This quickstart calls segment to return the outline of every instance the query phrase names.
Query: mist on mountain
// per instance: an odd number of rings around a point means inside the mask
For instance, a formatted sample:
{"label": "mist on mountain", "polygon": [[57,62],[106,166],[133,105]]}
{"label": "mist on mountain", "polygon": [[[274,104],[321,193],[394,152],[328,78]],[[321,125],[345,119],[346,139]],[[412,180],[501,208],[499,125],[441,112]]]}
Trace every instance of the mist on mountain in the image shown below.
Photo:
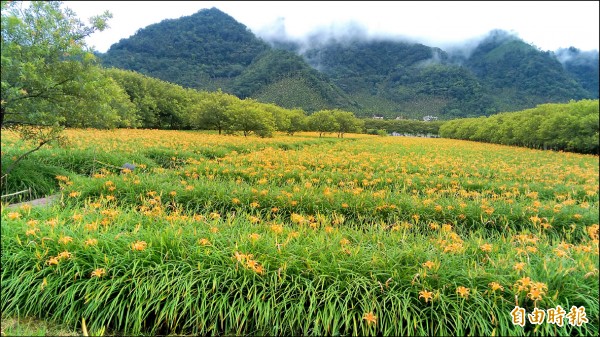
{"label": "mist on mountain", "polygon": [[323,26],[300,38],[292,38],[286,32],[283,18],[255,33],[222,11],[211,7],[188,17],[166,20],[139,30],[136,34],[114,45],[100,57],[105,65],[132,70],[164,80],[201,90],[222,90],[242,98],[249,97],[291,108],[301,108],[308,112],[326,108],[344,108],[362,116],[382,115],[388,118],[421,118],[428,115],[442,119],[489,115],[500,112],[515,111],[533,107],[538,104],[567,102],[573,99],[598,98],[598,52],[584,52],[571,48],[553,52],[545,51],[525,42],[514,33],[498,30],[464,42],[441,46],[430,46],[407,36],[372,34],[361,24],[353,22]]}

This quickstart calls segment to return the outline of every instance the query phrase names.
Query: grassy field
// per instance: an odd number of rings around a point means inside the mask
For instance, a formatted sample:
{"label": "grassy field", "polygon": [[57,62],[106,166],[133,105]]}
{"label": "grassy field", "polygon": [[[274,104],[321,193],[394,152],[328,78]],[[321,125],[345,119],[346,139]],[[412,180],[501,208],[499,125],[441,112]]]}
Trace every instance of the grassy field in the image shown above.
{"label": "grassy field", "polygon": [[[67,130],[72,144],[67,148],[46,148],[34,153],[15,170],[4,184],[7,192],[32,187],[34,196],[60,192],[60,202],[50,207],[2,208],[2,309],[3,317],[35,317],[80,331],[83,317],[90,332],[111,334],[342,335],[597,335],[599,322],[598,275],[599,157],[443,139],[350,135],[342,139],[306,133],[267,139],[178,131],[138,130]],[[2,158],[4,166],[28,148],[9,133],[2,131]],[[125,162],[136,165],[132,171],[119,169]]]}
{"label": "grassy field", "polygon": [[80,336],[82,332],[66,329],[54,324],[50,324],[42,320],[29,317],[18,318],[14,317],[3,317],[1,321],[0,335],[3,336]]}

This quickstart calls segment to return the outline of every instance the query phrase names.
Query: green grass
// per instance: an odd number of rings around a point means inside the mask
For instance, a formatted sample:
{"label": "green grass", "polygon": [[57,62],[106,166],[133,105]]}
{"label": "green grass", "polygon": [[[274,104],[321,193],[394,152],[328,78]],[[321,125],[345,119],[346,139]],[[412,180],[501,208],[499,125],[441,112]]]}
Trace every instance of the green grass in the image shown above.
{"label": "green grass", "polygon": [[26,318],[4,317],[3,314],[1,322],[2,327],[1,332],[1,336],[80,336],[81,334],[74,330],[66,328],[56,324],[49,323],[46,321],[34,318]]}

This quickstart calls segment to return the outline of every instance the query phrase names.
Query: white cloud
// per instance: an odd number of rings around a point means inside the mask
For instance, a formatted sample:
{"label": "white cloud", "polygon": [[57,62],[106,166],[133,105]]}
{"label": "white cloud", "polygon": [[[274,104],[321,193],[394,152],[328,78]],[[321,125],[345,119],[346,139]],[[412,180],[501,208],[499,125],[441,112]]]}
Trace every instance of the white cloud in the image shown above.
{"label": "white cloud", "polygon": [[598,50],[599,38],[599,1],[484,1],[480,2],[458,1],[451,2],[441,1],[349,1],[345,2],[331,1],[271,1],[170,1],[166,2],[108,1],[68,1],[64,4],[73,9],[83,19],[108,10],[113,13],[113,19],[109,20],[110,29],[96,33],[87,42],[103,53],[114,43],[135,33],[138,29],[165,19],[191,15],[204,8],[215,7],[230,15],[256,33],[266,32],[266,28],[280,20],[285,24],[285,32],[294,37],[300,37],[320,27],[340,27],[345,23],[354,22],[366,26],[369,36],[386,35],[406,37],[433,46],[443,46],[464,41],[481,36],[494,29],[500,29],[513,32],[525,41],[543,50],[555,50],[572,46],[584,50]]}

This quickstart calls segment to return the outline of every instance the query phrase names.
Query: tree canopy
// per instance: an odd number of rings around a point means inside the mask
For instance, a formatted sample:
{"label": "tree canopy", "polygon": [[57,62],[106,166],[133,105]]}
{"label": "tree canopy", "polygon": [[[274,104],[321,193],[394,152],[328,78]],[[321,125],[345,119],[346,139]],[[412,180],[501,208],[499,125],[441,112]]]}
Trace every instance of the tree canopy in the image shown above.
{"label": "tree canopy", "polygon": [[440,128],[440,136],[444,137],[470,140],[543,149],[548,149],[597,154],[599,150],[599,119],[600,113],[598,100],[580,100],[562,104],[551,103],[538,105],[534,108],[516,112],[509,112],[497,114],[487,117],[459,119],[445,122]]}
{"label": "tree canopy", "polygon": [[336,132],[339,138],[343,138],[343,134],[353,132],[358,133],[363,131],[364,125],[364,121],[355,117],[354,113],[337,109],[331,110],[327,109],[325,110],[321,110],[310,115],[306,121],[307,126],[310,130],[318,132],[321,138],[324,134]]}
{"label": "tree canopy", "polygon": [[60,1],[34,1],[27,5],[20,2],[8,2],[2,1],[1,96],[1,110],[0,119],[1,125],[24,125],[49,126],[57,124],[70,126],[93,127],[110,127],[135,125],[135,121],[128,118],[134,115],[129,113],[131,106],[119,86],[110,78],[103,74],[91,49],[86,46],[84,38],[96,31],[101,31],[107,27],[107,20],[112,16],[107,12],[91,18],[89,26],[82,23],[70,9],[63,7]]}
{"label": "tree canopy", "polygon": [[80,21],[73,11],[63,6],[62,2],[56,1],[9,2],[1,1],[1,70],[0,128],[12,127],[19,131],[22,138],[35,144],[33,149],[27,152],[9,164],[2,165],[3,176],[8,174],[16,164],[26,155],[49,143],[64,140],[61,134],[61,128],[66,126],[103,128],[133,126],[137,125],[136,115],[132,113],[133,106],[120,86],[104,73],[97,63],[93,50],[86,45],[84,38],[96,31],[104,30],[107,26],[107,21],[112,15],[108,12],[92,17],[87,25]]}

